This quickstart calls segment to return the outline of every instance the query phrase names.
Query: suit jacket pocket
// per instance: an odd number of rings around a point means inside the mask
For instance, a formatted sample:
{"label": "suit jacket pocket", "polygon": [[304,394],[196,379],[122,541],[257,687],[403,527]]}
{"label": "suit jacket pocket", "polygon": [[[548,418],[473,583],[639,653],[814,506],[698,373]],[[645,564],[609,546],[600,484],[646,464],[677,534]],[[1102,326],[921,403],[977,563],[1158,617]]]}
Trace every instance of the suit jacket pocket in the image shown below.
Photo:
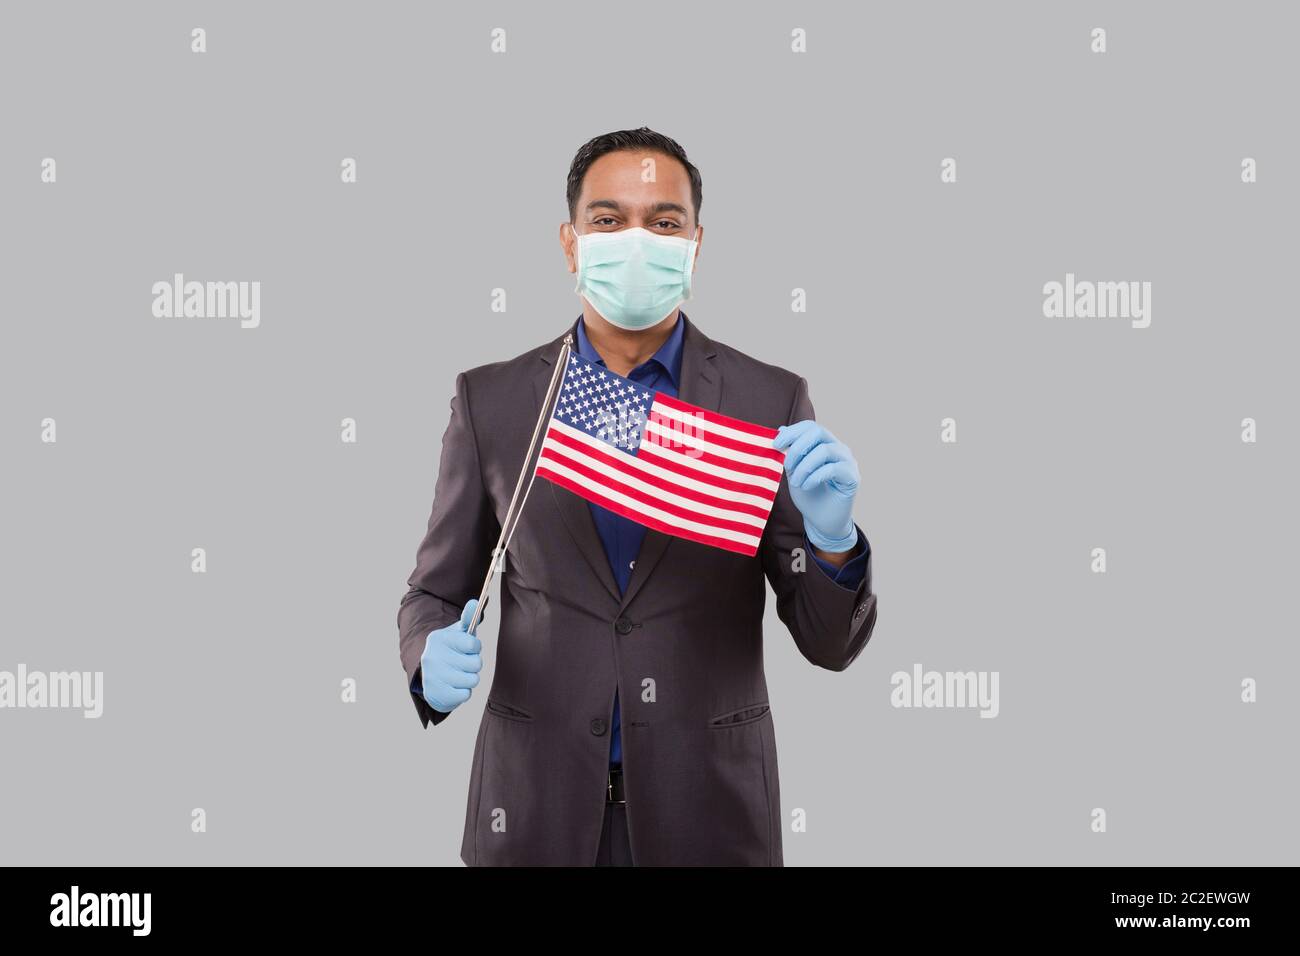
{"label": "suit jacket pocket", "polygon": [[710,728],[729,728],[749,724],[760,720],[771,711],[767,702],[759,702],[737,710],[714,716],[710,721]]}
{"label": "suit jacket pocket", "polygon": [[486,701],[486,709],[496,715],[509,719],[524,721],[531,721],[533,718],[531,714],[521,709],[492,698]]}

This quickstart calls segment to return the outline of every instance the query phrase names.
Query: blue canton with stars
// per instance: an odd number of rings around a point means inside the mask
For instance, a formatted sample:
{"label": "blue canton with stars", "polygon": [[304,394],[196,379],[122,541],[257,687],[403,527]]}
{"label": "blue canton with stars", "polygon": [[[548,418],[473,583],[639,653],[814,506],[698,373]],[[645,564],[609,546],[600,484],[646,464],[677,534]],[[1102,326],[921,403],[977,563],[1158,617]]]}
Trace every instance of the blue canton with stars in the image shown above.
{"label": "blue canton with stars", "polygon": [[635,454],[656,393],[575,354],[571,353],[553,417],[627,453]]}

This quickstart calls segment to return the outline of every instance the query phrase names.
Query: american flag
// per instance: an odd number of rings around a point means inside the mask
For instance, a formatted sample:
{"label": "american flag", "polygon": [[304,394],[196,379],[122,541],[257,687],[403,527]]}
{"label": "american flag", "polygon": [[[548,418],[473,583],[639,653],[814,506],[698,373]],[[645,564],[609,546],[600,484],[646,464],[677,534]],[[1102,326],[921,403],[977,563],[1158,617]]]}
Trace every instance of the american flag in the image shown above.
{"label": "american flag", "polygon": [[751,556],[755,555],[781,479],[785,454],[772,446],[776,430],[725,416],[643,387],[571,352],[538,460],[536,474],[610,510],[660,532]]}

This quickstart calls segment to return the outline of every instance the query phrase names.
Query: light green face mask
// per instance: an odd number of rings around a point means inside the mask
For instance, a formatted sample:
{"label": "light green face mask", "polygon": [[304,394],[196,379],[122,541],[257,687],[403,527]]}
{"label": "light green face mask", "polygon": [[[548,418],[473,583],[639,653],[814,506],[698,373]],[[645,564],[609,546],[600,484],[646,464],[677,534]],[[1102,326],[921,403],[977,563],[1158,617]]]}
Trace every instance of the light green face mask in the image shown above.
{"label": "light green face mask", "polygon": [[576,233],[577,282],[575,288],[610,323],[627,330],[641,330],[655,325],[667,318],[684,301],[691,297],[691,279],[697,240],[655,234],[641,226],[613,232]]}

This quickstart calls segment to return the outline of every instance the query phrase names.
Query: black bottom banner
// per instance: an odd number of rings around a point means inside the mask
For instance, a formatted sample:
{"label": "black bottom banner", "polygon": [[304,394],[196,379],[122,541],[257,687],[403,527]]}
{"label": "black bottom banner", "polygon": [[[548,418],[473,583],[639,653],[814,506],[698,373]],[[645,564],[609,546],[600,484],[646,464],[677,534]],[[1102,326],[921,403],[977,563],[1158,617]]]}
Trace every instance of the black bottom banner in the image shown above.
{"label": "black bottom banner", "polygon": [[415,945],[444,946],[458,935],[496,943],[503,929],[535,937],[548,926],[570,938],[592,921],[618,932],[674,933],[677,920],[702,936],[712,931],[771,934],[773,921],[786,922],[792,932],[860,931],[864,942],[916,935],[914,940],[1071,941],[1103,937],[1173,947],[1204,942],[1226,946],[1277,937],[1291,926],[1283,906],[1294,878],[1293,868],[850,868],[755,870],[708,868],[627,870],[617,875],[609,870],[350,868],[48,868],[8,868],[0,915],[6,940],[85,943],[159,941],[208,944],[279,941],[332,944],[407,941]]}

